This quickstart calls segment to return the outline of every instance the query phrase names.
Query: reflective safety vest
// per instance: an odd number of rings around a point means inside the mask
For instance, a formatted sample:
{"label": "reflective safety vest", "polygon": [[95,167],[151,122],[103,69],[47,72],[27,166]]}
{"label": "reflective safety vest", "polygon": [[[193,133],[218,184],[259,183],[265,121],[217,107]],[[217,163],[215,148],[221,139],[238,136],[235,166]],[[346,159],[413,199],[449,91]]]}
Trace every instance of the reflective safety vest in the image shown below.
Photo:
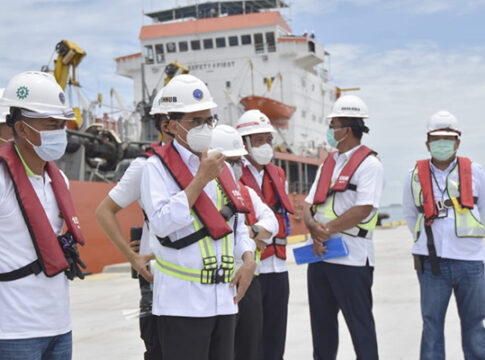
{"label": "reflective safety vest", "polygon": [[[237,221],[237,213],[247,213],[249,210],[235,183],[234,178],[226,165],[216,181],[217,201],[216,206],[202,190],[191,211],[194,222],[195,233],[173,242],[168,238],[159,238],[160,243],[164,246],[180,249],[198,242],[203,262],[203,269],[193,269],[185,268],[156,257],[157,269],[167,274],[185,280],[209,284],[226,283],[232,281],[234,270],[234,261],[231,236],[233,229],[229,226],[229,221],[235,213],[235,225]],[[181,189],[185,189],[192,180],[193,176],[172,143],[155,149],[155,153],[160,159]],[[212,239],[217,240],[222,240],[222,254],[219,266],[211,244]]]}
{"label": "reflective safety vest", "polygon": [[[354,152],[341,171],[336,180],[332,184],[332,178],[336,163],[334,156],[336,152],[331,153],[327,158],[323,164],[313,202],[312,211],[315,221],[325,224],[339,217],[334,209],[335,195],[338,192],[343,192],[348,190],[353,191],[357,190],[356,185],[350,183],[353,175],[362,162],[370,155],[376,155],[377,153],[369,148],[362,145]],[[357,224],[359,225],[341,232],[347,235],[355,237],[371,238],[377,223],[378,217],[376,210],[374,214],[368,221]]]}
{"label": "reflective safety vest", "polygon": [[267,247],[261,256],[262,260],[274,255],[281,259],[286,260],[286,251],[287,237],[290,231],[289,225],[289,221],[287,213],[294,213],[293,209],[285,189],[285,183],[286,179],[283,169],[269,162],[264,168],[263,184],[261,189],[256,180],[247,166],[243,166],[243,173],[240,180],[243,184],[252,188],[260,197],[274,212],[278,221],[279,231],[273,239],[273,243]]}
{"label": "reflective safety vest", "polygon": [[[8,273],[0,274],[0,281],[10,281],[27,276],[33,273],[38,274],[41,270],[47,277],[53,277],[66,269],[68,264],[56,234],[54,232],[44,209],[27,175],[23,160],[15,148],[12,141],[0,147],[0,160],[4,165],[13,183],[17,200],[34,245],[38,259],[31,263],[21,268]],[[58,205],[67,227],[77,243],[83,245],[85,241],[80,230],[80,226],[75,211],[70,193],[64,178],[54,162],[50,161],[45,164],[45,169],[51,179],[51,185]]]}
{"label": "reflective safety vest", "polygon": [[448,198],[443,200],[435,201],[434,197],[430,165],[428,159],[418,161],[413,171],[411,185],[414,202],[419,212],[414,231],[416,242],[419,238],[424,219],[426,225],[430,226],[439,215],[440,210],[444,210],[453,209],[455,217],[455,229],[457,237],[485,237],[485,228],[481,221],[477,219],[471,210],[478,199],[473,197],[471,161],[467,158],[462,157],[458,157],[456,164],[449,174],[446,183]]}

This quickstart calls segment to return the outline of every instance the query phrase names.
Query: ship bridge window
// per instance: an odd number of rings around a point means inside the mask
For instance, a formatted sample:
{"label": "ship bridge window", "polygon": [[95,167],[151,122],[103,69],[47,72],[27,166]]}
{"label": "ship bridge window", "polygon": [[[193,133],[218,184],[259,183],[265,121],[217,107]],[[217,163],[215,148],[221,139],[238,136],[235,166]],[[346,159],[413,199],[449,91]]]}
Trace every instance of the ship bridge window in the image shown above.
{"label": "ship bridge window", "polygon": [[170,42],[166,44],[167,51],[168,53],[172,53],[176,52],[176,46],[175,42]]}
{"label": "ship bridge window", "polygon": [[315,43],[312,41],[308,41],[308,48],[309,52],[315,53]]}
{"label": "ship bridge window", "polygon": [[216,38],[216,47],[219,48],[226,47],[226,38],[224,37],[218,37],[220,38]]}
{"label": "ship bridge window", "polygon": [[238,37],[236,36],[231,36],[228,38],[229,44],[229,46],[238,46]]}
{"label": "ship bridge window", "polygon": [[155,46],[155,50],[156,62],[159,63],[163,63],[165,62],[164,49],[163,44],[156,44]]}
{"label": "ship bridge window", "polygon": [[201,49],[201,45],[200,40],[192,40],[191,43],[191,49],[194,50],[199,50]]}
{"label": "ship bridge window", "polygon": [[213,40],[214,39],[210,38],[208,39],[204,39],[203,41],[204,49],[212,49],[214,47]]}
{"label": "ship bridge window", "polygon": [[153,64],[154,62],[154,56],[153,49],[152,45],[145,45],[144,48],[145,63],[148,64]]}
{"label": "ship bridge window", "polygon": [[251,35],[242,35],[241,38],[241,44],[243,45],[247,45],[251,44]]}
{"label": "ship bridge window", "polygon": [[257,33],[253,35],[254,39],[255,52],[257,53],[261,53],[264,52],[263,34],[261,33]]}
{"label": "ship bridge window", "polygon": [[188,42],[186,41],[181,41],[177,44],[179,45],[179,50],[180,52],[184,52],[188,51]]}
{"label": "ship bridge window", "polygon": [[276,47],[275,36],[274,32],[266,32],[265,35],[266,39],[267,51],[270,52],[274,52],[276,51]]}

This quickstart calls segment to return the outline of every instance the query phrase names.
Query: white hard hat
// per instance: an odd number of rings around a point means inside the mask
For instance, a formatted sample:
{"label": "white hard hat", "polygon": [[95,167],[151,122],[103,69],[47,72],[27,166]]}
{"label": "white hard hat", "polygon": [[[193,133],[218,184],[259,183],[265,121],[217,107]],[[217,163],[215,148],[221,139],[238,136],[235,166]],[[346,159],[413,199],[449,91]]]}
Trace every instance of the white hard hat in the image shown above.
{"label": "white hard hat", "polygon": [[158,104],[168,112],[175,112],[188,113],[212,109],[217,107],[207,87],[203,81],[192,75],[184,74],[175,76],[164,88],[163,93]]}
{"label": "white hard hat", "polygon": [[[7,107],[1,106],[0,107],[0,124],[6,122],[6,116],[9,112],[9,110]],[[3,95],[4,89],[2,88],[0,88],[0,99]]]}
{"label": "white hard hat", "polygon": [[366,104],[358,96],[352,95],[346,95],[341,97],[334,103],[332,113],[326,117],[329,118],[348,117],[351,118],[368,118],[368,110]]}
{"label": "white hard hat", "polygon": [[167,110],[165,109],[167,108],[166,103],[162,103],[162,99],[163,93],[164,88],[161,88],[157,93],[153,101],[153,103],[149,114],[151,115],[160,114],[168,114]]}
{"label": "white hard hat", "polygon": [[271,132],[274,133],[276,132],[269,119],[266,115],[259,110],[248,110],[238,119],[237,123],[236,128],[241,136],[249,135],[254,134]]}
{"label": "white hard hat", "polygon": [[75,120],[73,109],[65,104],[66,101],[64,92],[52,75],[43,72],[33,71],[29,71],[18,74],[10,80],[5,89],[3,94],[0,98],[0,106],[13,107],[17,107],[38,114],[38,118],[53,118],[65,120]]}
{"label": "white hard hat", "polygon": [[454,115],[447,111],[439,111],[432,115],[428,121],[427,127],[428,135],[437,135],[435,136],[443,135],[460,136],[461,134],[458,127],[458,120]]}
{"label": "white hard hat", "polygon": [[228,125],[221,124],[215,127],[212,132],[212,137],[210,145],[212,149],[220,150],[222,154],[228,157],[237,156],[243,156],[248,154],[244,146],[242,138],[238,131],[232,127]]}

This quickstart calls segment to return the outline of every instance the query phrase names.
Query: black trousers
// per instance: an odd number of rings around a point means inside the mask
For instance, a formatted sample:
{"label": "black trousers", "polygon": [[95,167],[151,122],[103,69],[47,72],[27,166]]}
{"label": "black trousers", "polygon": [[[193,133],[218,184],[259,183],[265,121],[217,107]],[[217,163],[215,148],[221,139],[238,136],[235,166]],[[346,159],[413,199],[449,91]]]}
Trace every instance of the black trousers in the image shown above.
{"label": "black trousers", "polygon": [[289,283],[288,272],[280,273],[267,273],[259,275],[259,281],[261,286],[261,290],[263,309],[263,360],[282,360],[284,353],[286,337],[287,319],[289,292]]}
{"label": "black trousers", "polygon": [[159,316],[157,321],[159,330],[161,347],[163,348],[163,360],[234,360],[234,344],[236,320],[236,314],[201,318],[189,317],[167,316]]}
{"label": "black trousers", "polygon": [[238,304],[239,308],[239,312],[237,316],[237,320],[235,338],[235,360],[262,360],[262,342],[263,316],[261,290],[258,277],[256,275],[242,300]]}
{"label": "black trousers", "polygon": [[312,334],[314,351],[313,355],[315,360],[335,360],[337,356],[338,345],[339,341],[338,334],[338,313],[341,309],[349,330],[358,360],[378,360],[378,355],[375,325],[372,310],[372,294],[371,290],[373,279],[373,268],[367,265],[362,267],[341,265],[323,262],[319,262],[308,265],[308,288]]}
{"label": "black trousers", "polygon": [[144,360],[162,360],[162,354],[159,339],[157,320],[157,316],[151,315],[153,292],[152,294],[151,284],[145,280],[142,276],[139,275],[139,282],[141,294],[140,309],[141,316],[139,320],[140,332],[140,338],[144,341],[145,347]]}

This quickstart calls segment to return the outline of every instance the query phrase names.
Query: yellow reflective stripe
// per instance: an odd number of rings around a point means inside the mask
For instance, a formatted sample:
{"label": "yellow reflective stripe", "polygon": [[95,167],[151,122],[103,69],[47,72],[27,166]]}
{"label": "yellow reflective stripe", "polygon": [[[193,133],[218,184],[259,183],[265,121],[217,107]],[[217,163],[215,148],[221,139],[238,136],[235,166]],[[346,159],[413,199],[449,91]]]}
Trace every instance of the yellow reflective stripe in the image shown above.
{"label": "yellow reflective stripe", "polygon": [[196,282],[200,282],[201,278],[201,270],[190,269],[184,268],[172,263],[163,260],[156,256],[156,265],[159,270],[169,275],[182,279]]}

